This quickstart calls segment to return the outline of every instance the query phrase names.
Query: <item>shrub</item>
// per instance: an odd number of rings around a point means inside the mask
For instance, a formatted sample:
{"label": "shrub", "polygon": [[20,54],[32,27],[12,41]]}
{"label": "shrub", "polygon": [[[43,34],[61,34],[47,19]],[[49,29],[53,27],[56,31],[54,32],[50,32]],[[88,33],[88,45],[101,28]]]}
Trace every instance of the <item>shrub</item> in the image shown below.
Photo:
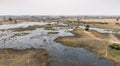
{"label": "shrub", "polygon": [[86,25],[85,30],[88,31],[90,26],[88,25]]}
{"label": "shrub", "polygon": [[113,44],[109,46],[113,49],[120,50],[120,44],[114,43]]}

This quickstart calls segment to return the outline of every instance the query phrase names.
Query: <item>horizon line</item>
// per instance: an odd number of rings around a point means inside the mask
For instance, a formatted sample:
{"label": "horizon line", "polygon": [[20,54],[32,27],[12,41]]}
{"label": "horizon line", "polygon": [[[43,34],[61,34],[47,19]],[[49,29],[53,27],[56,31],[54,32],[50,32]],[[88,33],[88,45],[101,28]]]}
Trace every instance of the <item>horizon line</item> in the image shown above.
{"label": "horizon line", "polygon": [[0,16],[120,16],[120,15],[117,15],[113,14],[115,15],[108,14],[104,15],[100,14],[102,15],[98,14],[99,15],[95,14],[88,14],[90,15],[83,14],[79,15],[81,14],[76,15],[75,13],[75,15],[73,14],[74,15],[69,14],[63,15],[51,14],[53,15],[49,14],[51,15],[47,14],[0,14]]}

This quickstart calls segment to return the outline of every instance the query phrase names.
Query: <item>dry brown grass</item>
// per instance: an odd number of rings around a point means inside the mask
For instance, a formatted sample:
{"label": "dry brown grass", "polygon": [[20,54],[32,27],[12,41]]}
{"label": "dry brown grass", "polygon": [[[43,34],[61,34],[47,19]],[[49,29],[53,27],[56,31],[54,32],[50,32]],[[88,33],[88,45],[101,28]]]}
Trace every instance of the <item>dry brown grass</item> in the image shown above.
{"label": "dry brown grass", "polygon": [[44,50],[42,49],[31,49],[21,50],[7,49],[1,49],[0,52],[0,66],[48,66],[49,64],[47,60],[48,53]]}
{"label": "dry brown grass", "polygon": [[54,30],[53,27],[54,26],[45,26],[44,29],[47,30]]}
{"label": "dry brown grass", "polygon": [[16,22],[14,21],[2,21],[4,22],[0,22],[0,25],[9,24],[16,24]]}
{"label": "dry brown grass", "polygon": [[112,25],[102,24],[97,24],[93,25],[90,25],[90,27],[100,28],[105,29],[111,29],[116,31],[120,30],[120,26],[116,25]]}
{"label": "dry brown grass", "polygon": [[76,35],[74,36],[83,37],[91,37],[89,35],[84,32],[84,29],[75,29],[75,30],[71,32],[74,34]]}
{"label": "dry brown grass", "polygon": [[91,33],[94,37],[102,39],[110,39],[110,35],[106,33],[100,33],[96,31],[92,30],[90,30]]}
{"label": "dry brown grass", "polygon": [[97,19],[93,18],[89,18],[85,19],[81,19],[81,21],[88,22],[104,22],[102,23],[106,22],[110,24],[115,24],[117,22],[116,19],[107,18],[101,19],[95,18]]}
{"label": "dry brown grass", "polygon": [[25,27],[15,28],[9,30],[20,31],[24,31],[31,30],[35,30],[37,28],[42,28],[44,26],[37,25],[33,25],[35,26],[30,26],[23,28]]}
{"label": "dry brown grass", "polygon": [[14,36],[24,36],[30,34],[28,33],[16,33],[18,34],[14,34]]}
{"label": "dry brown grass", "polygon": [[114,36],[120,40],[120,34],[114,34]]}
{"label": "dry brown grass", "polygon": [[58,34],[60,32],[48,32],[48,34]]}

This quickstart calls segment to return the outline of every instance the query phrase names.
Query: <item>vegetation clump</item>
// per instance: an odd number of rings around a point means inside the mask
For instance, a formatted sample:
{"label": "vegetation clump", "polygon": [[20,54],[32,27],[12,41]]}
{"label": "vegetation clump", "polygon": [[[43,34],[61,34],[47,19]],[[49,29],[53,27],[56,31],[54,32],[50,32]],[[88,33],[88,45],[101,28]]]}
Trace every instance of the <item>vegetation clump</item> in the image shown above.
{"label": "vegetation clump", "polygon": [[58,34],[60,32],[48,32],[48,34]]}
{"label": "vegetation clump", "polygon": [[112,48],[113,49],[120,50],[120,44],[115,43],[109,46]]}
{"label": "vegetation clump", "polygon": [[24,31],[31,30],[35,30],[37,28],[41,28],[43,26],[35,25],[34,26],[30,26],[23,28],[23,27],[12,29],[15,31]]}
{"label": "vegetation clump", "polygon": [[88,25],[86,25],[85,30],[88,31],[90,26]]}
{"label": "vegetation clump", "polygon": [[54,30],[52,26],[47,26],[43,29],[46,30]]}
{"label": "vegetation clump", "polygon": [[28,33],[17,33],[19,34],[14,34],[14,36],[24,36],[30,34]]}

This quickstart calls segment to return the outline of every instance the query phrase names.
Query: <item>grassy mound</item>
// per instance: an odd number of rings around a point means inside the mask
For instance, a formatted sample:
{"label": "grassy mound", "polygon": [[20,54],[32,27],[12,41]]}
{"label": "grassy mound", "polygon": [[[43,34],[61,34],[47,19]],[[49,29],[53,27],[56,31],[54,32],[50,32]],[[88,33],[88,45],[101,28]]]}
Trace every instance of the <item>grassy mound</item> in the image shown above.
{"label": "grassy mound", "polygon": [[[109,41],[111,41],[107,38],[110,38],[110,35],[108,34],[109,35],[100,33],[94,31],[90,31],[90,34],[89,34],[82,29],[76,29],[71,32],[76,35],[72,36],[69,36],[56,38],[55,41],[58,42],[59,42],[67,46],[76,47],[81,47],[87,49],[87,50],[95,52],[95,53],[108,59],[111,60],[120,65],[119,63],[120,61],[120,51],[112,49],[109,47],[110,43]],[[115,47],[118,48],[119,47],[117,44],[117,47],[116,46],[115,44],[114,47]],[[91,34],[95,37],[90,36]]]}

